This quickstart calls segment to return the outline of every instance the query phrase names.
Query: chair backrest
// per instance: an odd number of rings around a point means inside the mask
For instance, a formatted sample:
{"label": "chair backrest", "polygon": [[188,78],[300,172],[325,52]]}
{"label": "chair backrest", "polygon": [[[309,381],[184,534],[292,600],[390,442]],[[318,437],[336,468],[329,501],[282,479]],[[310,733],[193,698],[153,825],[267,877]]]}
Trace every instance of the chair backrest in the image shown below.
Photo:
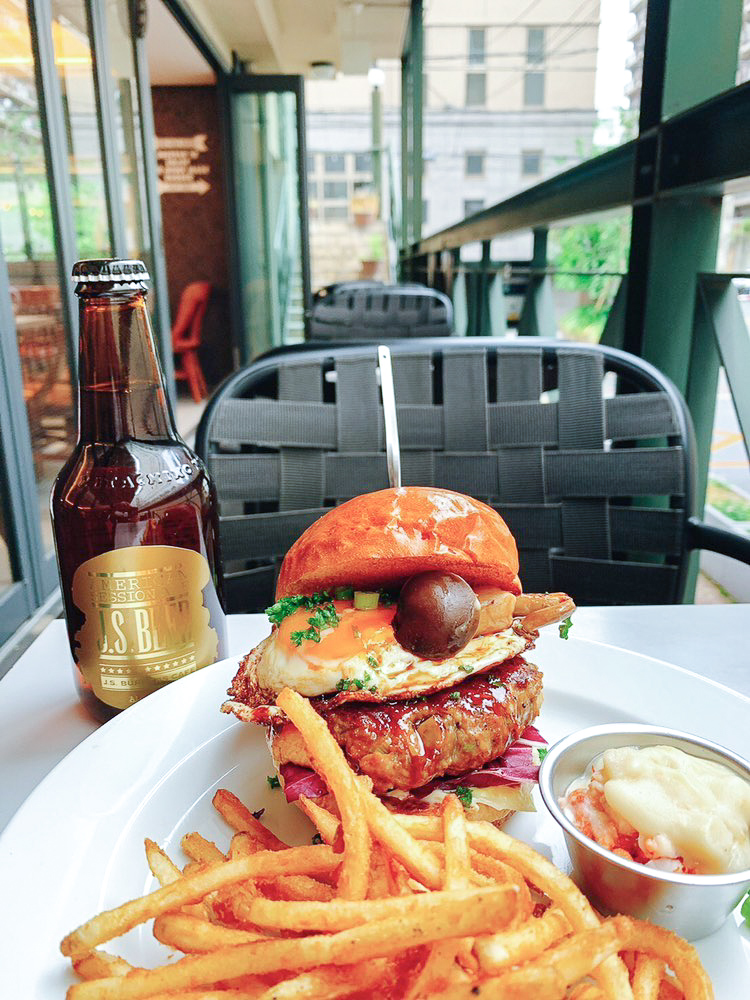
{"label": "chair backrest", "polygon": [[449,336],[453,333],[453,310],[451,300],[441,292],[419,285],[384,285],[366,282],[352,282],[327,287],[326,293],[315,298],[310,316],[309,335],[311,340],[337,340],[342,341],[424,337]]}
{"label": "chair backrest", "polygon": [[177,314],[172,329],[172,343],[174,349],[199,347],[202,339],[202,327],[211,293],[212,287],[209,282],[199,281],[187,284],[181,294]]}
{"label": "chair backrest", "polygon": [[[520,576],[527,592],[567,590],[579,604],[675,603],[682,598],[686,577],[685,521],[692,513],[694,470],[692,428],[685,404],[672,383],[646,362],[611,348],[537,339],[450,338],[391,343],[404,484],[438,485],[471,494],[496,507],[513,531],[520,550]],[[197,447],[217,485],[221,505],[220,536],[229,610],[258,610],[270,603],[280,559],[297,536],[329,507],[356,495],[388,486],[375,346],[331,347],[262,358],[226,381],[209,403],[198,430]]]}

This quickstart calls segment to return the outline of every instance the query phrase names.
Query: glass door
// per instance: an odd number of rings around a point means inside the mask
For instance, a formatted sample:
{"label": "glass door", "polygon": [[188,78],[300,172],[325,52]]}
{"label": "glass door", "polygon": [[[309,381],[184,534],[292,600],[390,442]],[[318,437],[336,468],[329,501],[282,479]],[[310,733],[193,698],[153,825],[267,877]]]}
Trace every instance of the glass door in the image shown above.
{"label": "glass door", "polygon": [[227,78],[229,145],[231,151],[230,218],[234,220],[233,247],[236,273],[234,307],[235,342],[243,363],[274,347],[303,340],[310,301],[309,253],[304,138],[304,115],[302,77],[281,75],[257,76],[238,74]]}

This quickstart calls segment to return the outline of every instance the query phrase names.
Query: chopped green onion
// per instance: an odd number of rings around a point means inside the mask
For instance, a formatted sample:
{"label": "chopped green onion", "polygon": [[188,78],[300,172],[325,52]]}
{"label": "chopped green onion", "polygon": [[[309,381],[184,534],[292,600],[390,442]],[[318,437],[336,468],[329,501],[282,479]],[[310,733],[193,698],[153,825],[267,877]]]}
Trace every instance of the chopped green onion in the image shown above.
{"label": "chopped green onion", "polygon": [[569,631],[572,626],[572,621],[570,616],[563,621],[559,625],[559,634],[561,639],[567,639]]}
{"label": "chopped green onion", "polygon": [[744,900],[740,909],[740,912],[745,921],[746,925],[750,927],[750,891]]}
{"label": "chopped green onion", "polygon": [[473,665],[463,664],[459,664],[459,669],[465,673],[469,674],[473,673],[474,669]]}
{"label": "chopped green onion", "polygon": [[536,750],[539,760],[540,765],[548,753],[548,748],[538,747],[537,746]]}
{"label": "chopped green onion", "polygon": [[354,591],[354,608],[360,610],[370,610],[378,608],[379,596],[379,592],[374,592]]}
{"label": "chopped green onion", "polygon": [[280,786],[280,781],[277,776],[273,775],[274,776],[267,776],[267,781],[271,789],[278,789]]}
{"label": "chopped green onion", "polygon": [[458,786],[453,790],[455,794],[459,799],[466,810],[472,806],[473,798],[473,794],[470,788],[463,786]]}

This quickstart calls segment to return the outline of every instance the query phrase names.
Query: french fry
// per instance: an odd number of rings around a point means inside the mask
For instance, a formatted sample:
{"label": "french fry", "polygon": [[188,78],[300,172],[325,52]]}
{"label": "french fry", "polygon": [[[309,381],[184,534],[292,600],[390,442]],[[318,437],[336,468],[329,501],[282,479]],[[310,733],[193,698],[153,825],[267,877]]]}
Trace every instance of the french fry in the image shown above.
{"label": "french fry", "polygon": [[370,959],[395,955],[415,942],[428,944],[434,941],[477,934],[487,925],[502,925],[512,914],[516,895],[504,887],[493,890],[477,890],[471,905],[465,905],[457,909],[435,908],[406,916],[400,914],[337,933],[287,939],[266,940],[219,949],[208,954],[187,956],[176,963],[154,969],[134,971],[127,976],[86,982],[70,987],[67,1000],[142,1000],[158,992],[177,991],[234,979],[247,974],[262,975],[287,968],[310,969],[322,965],[353,965]]}
{"label": "french fry", "polygon": [[258,927],[275,928],[291,931],[341,931],[359,926],[371,921],[384,920],[401,914],[405,916],[451,910],[474,905],[483,898],[495,898],[497,893],[506,892],[509,921],[515,909],[515,888],[510,886],[478,889],[476,888],[415,894],[406,899],[398,897],[360,901],[336,899],[325,903],[277,901],[257,897],[248,901],[248,922]]}
{"label": "french fry", "polygon": [[195,831],[184,835],[181,840],[181,846],[184,852],[194,861],[206,864],[212,864],[226,860],[225,856],[213,842],[207,840]]}
{"label": "french fry", "polygon": [[298,1000],[303,997],[307,1000],[334,1000],[351,995],[355,990],[359,991],[382,984],[388,973],[386,961],[376,960],[363,965],[342,970],[332,967],[314,970],[276,984],[263,994],[261,1000]]}
{"label": "french fry", "polygon": [[675,973],[680,983],[686,1000],[713,1000],[713,989],[695,948],[676,934],[663,928],[631,918],[620,918],[627,923],[627,938],[624,947],[633,948],[662,959]]}
{"label": "french fry", "polygon": [[583,983],[573,987],[569,994],[570,1000],[606,1000],[601,988],[592,983]]}
{"label": "french fry", "polygon": [[[466,889],[471,883],[472,871],[469,844],[463,807],[455,797],[448,795],[441,804],[441,815],[444,839],[445,859],[444,885],[446,890]],[[423,967],[407,996],[407,1000],[415,1000],[420,997],[434,995],[447,980],[459,952],[463,951],[464,965],[469,964],[466,960],[471,951],[471,940],[440,942],[433,946]]]}
{"label": "french fry", "polygon": [[371,843],[368,829],[360,804],[359,786],[356,777],[347,763],[342,750],[331,734],[326,723],[305,698],[286,687],[277,697],[277,703],[300,732],[313,765],[335,797],[340,813],[345,849],[338,882],[339,895],[347,899],[362,900],[367,894]]}
{"label": "french fry", "polygon": [[[433,853],[405,830],[399,821],[373,793],[365,788],[364,783],[358,785],[360,793],[361,807],[372,835],[412,876],[425,886],[432,889],[440,888],[443,883],[443,874],[439,863]],[[438,817],[434,817],[437,829],[440,821]]]}
{"label": "french fry", "polygon": [[213,798],[213,805],[233,830],[251,834],[264,850],[283,850],[290,846],[270,832],[235,795],[226,789],[218,789]]}
{"label": "french fry", "polygon": [[152,840],[146,838],[145,843],[147,862],[152,873],[162,887],[178,880],[182,877],[182,873],[163,850]]}
{"label": "french fry", "polygon": [[315,826],[324,842],[332,846],[336,841],[340,828],[340,822],[334,815],[313,800],[301,794],[298,802],[299,806]]}
{"label": "french fry", "polygon": [[168,946],[186,953],[201,953],[236,944],[242,944],[264,939],[264,935],[255,932],[220,926],[194,916],[180,913],[162,913],[154,922],[153,932],[156,939]]}
{"label": "french fry", "polygon": [[[600,921],[587,899],[574,883],[550,862],[525,844],[512,838],[487,822],[468,822],[469,836],[473,848],[514,866],[524,878],[531,882],[558,904],[576,931],[599,927]],[[632,994],[628,975],[624,965],[617,955],[611,955],[597,971],[596,977],[610,997],[621,997],[625,1000],[631,1000]],[[398,815],[398,821],[413,834],[424,839],[440,839],[439,818],[411,815]]]}
{"label": "french fry", "polygon": [[661,983],[664,971],[664,964],[660,959],[644,954],[637,956],[632,982],[634,1000],[658,1000]]}
{"label": "french fry", "polygon": [[548,909],[542,917],[528,919],[519,927],[491,935],[477,938],[474,945],[481,969],[488,974],[497,974],[511,966],[520,964],[545,950],[570,932],[571,928],[568,920],[560,908],[554,905]]}
{"label": "french fry", "polygon": [[234,882],[267,874],[275,868],[279,874],[294,874],[313,871],[333,871],[342,861],[326,845],[308,847],[291,848],[283,852],[261,852],[248,858],[241,858],[211,866],[189,878],[183,878],[152,893],[95,916],[63,939],[60,947],[63,954],[72,957],[85,953],[100,944],[122,934],[150,918],[201,899],[208,893]]}
{"label": "french fry", "polygon": [[95,949],[73,962],[75,972],[83,979],[95,979],[114,976],[123,976],[132,970],[133,966],[124,959],[120,957],[98,949]]}

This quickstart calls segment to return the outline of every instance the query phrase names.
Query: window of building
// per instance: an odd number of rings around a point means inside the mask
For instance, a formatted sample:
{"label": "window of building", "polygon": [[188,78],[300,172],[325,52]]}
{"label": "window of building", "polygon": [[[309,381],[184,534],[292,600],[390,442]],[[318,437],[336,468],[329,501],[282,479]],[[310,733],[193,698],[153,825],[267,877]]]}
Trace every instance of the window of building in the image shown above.
{"label": "window of building", "polygon": [[464,215],[467,216],[474,214],[480,211],[484,208],[484,199],[464,199],[463,203],[464,211]]}
{"label": "window of building", "polygon": [[359,173],[371,173],[372,169],[372,157],[371,153],[367,152],[365,153],[361,153],[355,154],[355,171]]}
{"label": "window of building", "polygon": [[482,151],[467,151],[465,154],[465,174],[468,176],[483,176],[485,168],[485,153]]}
{"label": "window of building", "polygon": [[545,58],[545,27],[529,27],[527,30],[527,63],[531,65],[539,65],[543,63]]}
{"label": "window of building", "polygon": [[486,102],[486,75],[483,73],[467,73],[466,78],[466,98],[465,103],[467,107],[478,106],[484,106]]}
{"label": "window of building", "polygon": [[309,199],[317,199],[319,196],[319,185],[317,181],[307,181],[307,193]]}
{"label": "window of building", "polygon": [[323,215],[326,220],[348,219],[348,205],[328,205],[325,206]]}
{"label": "window of building", "polygon": [[468,61],[470,65],[480,65],[485,63],[485,53],[486,31],[484,28],[468,28]]}
{"label": "window of building", "polygon": [[545,73],[543,71],[526,71],[524,75],[524,105],[528,107],[537,107],[544,105]]}
{"label": "window of building", "polygon": [[326,154],[324,158],[324,168],[326,173],[344,173],[346,169],[345,154]]}
{"label": "window of building", "polygon": [[306,168],[308,173],[314,173],[316,169],[316,158],[315,154],[308,154],[306,158]]}
{"label": "window of building", "polygon": [[521,172],[523,176],[537,175],[541,173],[542,167],[542,154],[541,150],[523,150],[521,153]]}
{"label": "window of building", "polygon": [[427,200],[422,200],[422,225],[427,224],[428,220],[428,204]]}
{"label": "window of building", "polygon": [[324,190],[324,198],[329,199],[346,199],[348,196],[348,187],[346,181],[325,181],[323,186]]}

